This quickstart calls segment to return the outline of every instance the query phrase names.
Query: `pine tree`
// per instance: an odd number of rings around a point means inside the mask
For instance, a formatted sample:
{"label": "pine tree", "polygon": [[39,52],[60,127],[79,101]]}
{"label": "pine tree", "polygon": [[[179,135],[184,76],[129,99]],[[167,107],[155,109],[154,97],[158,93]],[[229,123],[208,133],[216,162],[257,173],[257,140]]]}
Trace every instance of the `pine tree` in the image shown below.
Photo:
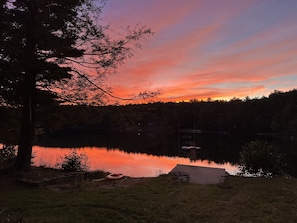
{"label": "pine tree", "polygon": [[132,49],[142,37],[152,33],[149,28],[141,27],[127,28],[124,36],[114,39],[107,33],[108,27],[100,24],[100,16],[104,1],[98,7],[98,1],[88,0],[1,0],[0,23],[0,103],[5,106],[22,107],[22,116],[20,134],[16,164],[17,170],[30,170],[32,148],[35,132],[35,111],[39,103],[36,98],[46,92],[60,103],[72,103],[81,104],[85,103],[94,104],[102,103],[103,96],[111,93],[102,86],[102,82],[109,71],[114,69],[132,55]]}

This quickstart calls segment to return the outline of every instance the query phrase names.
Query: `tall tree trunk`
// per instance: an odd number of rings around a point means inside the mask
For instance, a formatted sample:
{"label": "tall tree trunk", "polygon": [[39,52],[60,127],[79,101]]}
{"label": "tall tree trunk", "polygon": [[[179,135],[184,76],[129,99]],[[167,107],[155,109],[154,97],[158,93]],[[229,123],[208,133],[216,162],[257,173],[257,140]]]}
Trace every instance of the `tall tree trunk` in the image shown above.
{"label": "tall tree trunk", "polygon": [[26,91],[23,99],[22,118],[20,133],[19,143],[17,157],[15,165],[17,169],[24,171],[29,171],[31,165],[32,147],[34,139],[35,131],[35,109],[36,105],[35,98],[35,77],[34,73],[26,74],[26,79],[24,85],[24,91]]}
{"label": "tall tree trunk", "polygon": [[31,165],[32,147],[35,134],[35,119],[36,97],[36,81],[37,71],[35,65],[36,61],[36,39],[35,35],[36,29],[36,15],[35,0],[27,0],[26,4],[28,9],[29,17],[28,24],[27,24],[25,56],[25,67],[26,67],[24,75],[22,94],[23,105],[22,112],[22,118],[18,150],[15,166],[18,170],[24,171],[28,171]]}

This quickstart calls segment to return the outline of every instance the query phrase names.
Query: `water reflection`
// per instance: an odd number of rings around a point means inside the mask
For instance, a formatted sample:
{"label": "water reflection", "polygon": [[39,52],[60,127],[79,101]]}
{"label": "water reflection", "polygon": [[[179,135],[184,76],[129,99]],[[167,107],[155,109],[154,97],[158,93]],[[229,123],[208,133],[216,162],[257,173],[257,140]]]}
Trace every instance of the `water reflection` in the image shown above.
{"label": "water reflection", "polygon": [[[199,166],[225,168],[228,173],[233,175],[238,172],[238,167],[229,163],[222,164],[218,164],[212,161],[206,160],[200,160],[192,161],[188,158],[180,157],[149,155],[145,153],[139,153],[127,152],[116,149],[108,149],[105,147],[84,147],[80,148],[75,148],[78,154],[82,153],[88,155],[90,170],[98,170],[98,169],[114,173],[122,173],[125,175],[133,177],[153,177],[170,172],[177,164],[183,164]],[[54,167],[61,157],[73,151],[73,148],[58,148],[60,147],[53,148],[38,146],[33,146],[33,165],[39,166],[44,165],[48,167]]]}

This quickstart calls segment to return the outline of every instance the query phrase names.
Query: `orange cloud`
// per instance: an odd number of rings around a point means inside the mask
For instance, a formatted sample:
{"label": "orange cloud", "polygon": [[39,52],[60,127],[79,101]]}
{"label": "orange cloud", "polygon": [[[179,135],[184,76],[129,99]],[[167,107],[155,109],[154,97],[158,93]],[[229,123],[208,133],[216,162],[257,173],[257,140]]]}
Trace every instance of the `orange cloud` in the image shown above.
{"label": "orange cloud", "polygon": [[[294,88],[294,80],[290,85],[288,79],[293,79],[296,74],[297,48],[296,32],[297,28],[295,21],[297,17],[291,7],[279,3],[279,7],[272,2],[254,1],[241,1],[234,3],[234,1],[187,1],[187,4],[183,4],[179,1],[155,1],[138,2],[134,6],[130,0],[126,0],[124,7],[119,11],[122,16],[119,21],[117,15],[109,16],[117,25],[134,23],[135,21],[149,25],[156,33],[153,37],[145,41],[142,50],[136,50],[134,57],[118,69],[117,73],[109,80],[114,89],[114,93],[121,95],[134,95],[147,88],[162,88],[163,95],[158,98],[165,101],[175,98],[187,100],[193,98],[225,98],[267,95],[276,88],[280,90]],[[113,6],[122,5],[120,2],[111,0]],[[275,84],[276,78],[279,84]]]}

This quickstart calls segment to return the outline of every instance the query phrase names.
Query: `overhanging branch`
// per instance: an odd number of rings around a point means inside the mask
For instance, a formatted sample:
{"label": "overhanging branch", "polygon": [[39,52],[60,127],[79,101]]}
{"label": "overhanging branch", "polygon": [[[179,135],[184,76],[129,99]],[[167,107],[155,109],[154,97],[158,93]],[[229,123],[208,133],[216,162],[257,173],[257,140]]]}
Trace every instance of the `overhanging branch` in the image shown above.
{"label": "overhanging branch", "polygon": [[92,85],[105,94],[115,99],[122,100],[133,100],[137,99],[136,97],[132,98],[124,98],[116,96],[107,91],[100,87],[92,81],[85,75],[80,72],[76,69],[73,69],[73,73],[74,72],[78,75],[83,78],[87,81]]}
{"label": "overhanging branch", "polygon": [[140,98],[144,99],[156,97],[156,96],[160,95],[160,90],[158,90],[154,92],[147,91],[141,92],[136,96],[131,98],[125,98],[117,96],[116,96],[105,90],[92,81],[85,75],[80,72],[76,69],[74,67],[73,72],[74,72],[78,75],[83,78],[96,88],[105,94],[115,99],[116,99],[124,101],[131,101],[136,100]]}

